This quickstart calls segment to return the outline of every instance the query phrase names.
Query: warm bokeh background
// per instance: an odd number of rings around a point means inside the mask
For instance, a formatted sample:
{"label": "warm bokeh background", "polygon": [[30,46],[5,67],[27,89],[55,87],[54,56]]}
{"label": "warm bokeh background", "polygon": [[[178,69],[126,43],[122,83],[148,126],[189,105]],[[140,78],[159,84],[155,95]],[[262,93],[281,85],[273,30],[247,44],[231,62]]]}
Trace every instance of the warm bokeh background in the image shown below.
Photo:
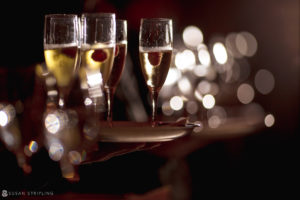
{"label": "warm bokeh background", "polygon": [[[204,42],[209,48],[214,41],[225,37],[229,34],[247,31],[255,37],[258,45],[255,55],[245,59],[250,67],[250,74],[244,82],[253,86],[256,72],[261,69],[265,69],[272,73],[275,80],[275,88],[265,96],[255,89],[255,96],[253,101],[261,105],[266,113],[271,113],[275,118],[275,123],[271,128],[264,127],[258,133],[244,137],[215,142],[192,152],[185,158],[183,163],[176,161],[188,169],[189,178],[177,178],[187,182],[191,178],[191,192],[193,199],[199,199],[204,191],[214,188],[226,188],[229,193],[234,192],[236,186],[249,192],[263,190],[264,185],[270,185],[279,188],[292,180],[299,180],[299,165],[296,164],[300,156],[296,153],[299,148],[299,114],[300,36],[300,6],[298,0],[251,0],[231,0],[227,1],[215,0],[129,0],[125,1],[111,0],[88,0],[84,1],[62,0],[32,2],[24,1],[10,1],[0,8],[9,12],[1,12],[0,42],[1,46],[0,63],[0,102],[8,102],[15,104],[19,101],[25,102],[34,92],[34,74],[33,65],[44,62],[43,53],[43,31],[44,15],[50,13],[114,12],[118,18],[128,19],[128,59],[129,73],[134,74],[135,79],[136,105],[141,104],[143,109],[135,113],[129,109],[131,104],[122,90],[118,88],[114,110],[114,116],[116,120],[147,120],[146,115],[151,113],[147,98],[147,89],[145,85],[139,68],[138,51],[138,33],[140,19],[150,17],[165,17],[172,18],[174,23],[174,46],[179,52],[185,48],[182,39],[182,33],[186,27],[192,25],[196,26],[203,32]],[[42,188],[45,183],[45,190],[93,192],[106,193],[142,193],[160,186],[161,182],[158,175],[167,161],[154,153],[144,152],[133,153],[123,157],[115,158],[107,162],[81,167],[82,181],[74,185],[65,182],[59,178],[56,164],[50,161],[39,163],[47,153],[43,152],[35,156],[34,164],[32,177],[24,177],[18,167],[14,166],[14,158],[5,149],[2,144],[0,155],[1,165],[0,170],[0,190],[6,187],[19,188]],[[233,106],[244,106],[238,100],[234,91],[220,93],[227,97],[222,99],[222,95],[216,96],[216,103]],[[162,119],[174,119],[179,116],[164,116],[162,112]],[[230,88],[231,84],[225,83],[227,87],[220,85],[220,90]],[[203,116],[199,113],[198,120],[205,120]],[[228,186],[228,180],[233,180],[233,184]],[[171,167],[177,165],[171,162]]]}

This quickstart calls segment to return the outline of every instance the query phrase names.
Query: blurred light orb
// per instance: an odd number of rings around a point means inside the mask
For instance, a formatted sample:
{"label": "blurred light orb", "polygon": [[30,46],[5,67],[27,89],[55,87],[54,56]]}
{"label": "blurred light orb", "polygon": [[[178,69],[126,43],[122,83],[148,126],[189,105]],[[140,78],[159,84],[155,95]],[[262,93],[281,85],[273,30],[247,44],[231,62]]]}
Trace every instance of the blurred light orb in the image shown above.
{"label": "blurred light orb", "polygon": [[64,150],[63,146],[59,143],[57,142],[53,142],[50,146],[49,151],[49,155],[51,159],[55,161],[59,161],[62,157],[63,156]]}
{"label": "blurred light orb", "polygon": [[189,114],[193,115],[197,113],[198,111],[198,106],[197,102],[193,101],[188,101],[186,106],[186,110]]}
{"label": "blurred light orb", "polygon": [[193,73],[194,71],[194,74],[198,77],[203,77],[207,76],[208,72],[209,72],[209,68],[207,66],[201,65],[196,65],[194,68]]}
{"label": "blurred light orb", "polygon": [[169,69],[167,77],[165,82],[164,85],[170,86],[176,83],[181,77],[181,73],[177,68],[173,68],[173,67]]}
{"label": "blurred light orb", "polygon": [[30,151],[33,153],[37,152],[38,148],[38,143],[36,141],[32,140],[32,142],[31,140],[28,146]]}
{"label": "blurred light orb", "polygon": [[193,26],[188,26],[184,29],[182,37],[185,44],[189,47],[196,47],[203,42],[203,34],[201,30],[196,26],[195,26],[191,25]]}
{"label": "blurred light orb", "polygon": [[10,104],[6,105],[0,104],[0,126],[4,127],[10,123],[12,121],[13,121],[16,115],[16,111],[14,107]]}
{"label": "blurred light orb", "polygon": [[169,101],[165,101],[162,105],[162,110],[163,114],[167,116],[171,116],[174,112],[174,111],[171,107]]}
{"label": "blurred light orb", "polygon": [[0,112],[0,126],[4,127],[5,126],[8,124],[8,117],[6,113],[7,112],[1,111]]}
{"label": "blurred light orb", "polygon": [[75,164],[73,165],[77,165],[81,163],[82,159],[81,154],[77,151],[70,151],[68,154],[69,159],[70,163]]}
{"label": "blurred light orb", "polygon": [[193,51],[187,49],[182,52],[178,52],[175,57],[175,64],[178,69],[182,71],[192,70],[194,67],[196,63],[195,53],[194,55]]}
{"label": "blurred light orb", "polygon": [[208,120],[208,124],[210,128],[218,128],[221,124],[221,120],[219,116],[215,115],[211,116]]}
{"label": "blurred light orb", "polygon": [[48,132],[53,133],[51,134],[56,134],[59,130],[61,126],[59,118],[56,114],[48,114],[45,119],[45,126]]}
{"label": "blurred light orb", "polygon": [[256,89],[262,94],[264,94],[264,95],[268,94],[274,89],[275,85],[275,79],[272,73],[269,71],[265,69],[261,69],[256,73],[254,81]]}
{"label": "blurred light orb", "polygon": [[211,89],[211,85],[208,81],[204,80],[202,81],[198,84],[197,88],[200,92],[202,94],[206,94],[210,93]]}
{"label": "blurred light orb", "polygon": [[269,115],[266,115],[264,119],[264,124],[265,122],[266,127],[272,127],[273,126],[275,122],[275,117],[271,114],[267,114]]}
{"label": "blurred light orb", "polygon": [[250,57],[254,55],[256,53],[257,49],[257,41],[256,39],[251,33],[247,32],[242,32],[237,34],[235,39],[236,45],[236,47],[240,54],[244,56]]}
{"label": "blurred light orb", "polygon": [[171,98],[170,101],[170,106],[173,110],[178,111],[182,109],[184,104],[182,98],[178,96],[175,96]]}
{"label": "blurred light orb", "polygon": [[253,87],[251,85],[244,83],[245,84],[241,84],[238,88],[237,92],[237,96],[239,101],[244,104],[248,104],[251,103],[254,98],[255,94]]}
{"label": "blurred light orb", "polygon": [[92,104],[92,100],[91,99],[87,97],[86,99],[85,97],[84,103],[87,107],[88,106]]}
{"label": "blurred light orb", "polygon": [[218,42],[213,45],[213,53],[216,60],[219,64],[225,64],[227,62],[228,58],[227,49],[226,51],[225,45],[220,42]]}
{"label": "blurred light orb", "polygon": [[210,95],[212,94],[208,94],[204,96],[202,100],[203,105],[206,109],[210,109],[214,107],[215,105],[215,100],[214,96]]}
{"label": "blurred light orb", "polygon": [[181,92],[186,95],[190,94],[191,90],[192,90],[192,86],[188,78],[184,77],[178,81],[178,87]]}
{"label": "blurred light orb", "polygon": [[243,57],[237,49],[236,45],[236,41],[237,33],[231,32],[233,33],[230,33],[226,36],[225,41],[225,45],[228,51],[234,58],[241,58]]}
{"label": "blurred light orb", "polygon": [[198,50],[198,58],[200,63],[205,66],[210,66],[211,62],[210,54],[209,53],[207,49],[202,48]]}

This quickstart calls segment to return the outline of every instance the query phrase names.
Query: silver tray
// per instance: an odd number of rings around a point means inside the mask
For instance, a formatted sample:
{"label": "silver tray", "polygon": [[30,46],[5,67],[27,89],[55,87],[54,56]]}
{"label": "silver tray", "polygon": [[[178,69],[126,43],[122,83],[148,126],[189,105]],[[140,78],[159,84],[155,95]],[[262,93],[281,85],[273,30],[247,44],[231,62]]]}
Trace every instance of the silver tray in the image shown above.
{"label": "silver tray", "polygon": [[153,127],[148,123],[139,122],[121,121],[116,121],[118,122],[113,122],[113,126],[108,126],[110,125],[102,121],[101,126],[101,130],[99,134],[99,142],[123,142],[127,143],[134,142],[159,142],[170,141],[184,136],[191,133],[195,127],[202,126],[199,124],[187,123],[182,122],[158,123],[158,126]]}

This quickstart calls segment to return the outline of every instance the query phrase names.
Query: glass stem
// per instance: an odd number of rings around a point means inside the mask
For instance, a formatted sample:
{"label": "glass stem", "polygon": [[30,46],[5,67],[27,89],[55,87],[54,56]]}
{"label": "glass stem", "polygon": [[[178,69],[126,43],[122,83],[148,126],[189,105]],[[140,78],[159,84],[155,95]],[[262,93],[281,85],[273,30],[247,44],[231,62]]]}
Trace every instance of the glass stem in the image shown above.
{"label": "glass stem", "polygon": [[157,103],[158,95],[158,91],[157,91],[154,89],[152,89],[151,92],[152,109],[152,127],[155,127],[156,123],[157,115]]}
{"label": "glass stem", "polygon": [[113,108],[113,99],[115,91],[115,88],[107,87],[105,89],[107,101],[107,120],[111,126],[113,114],[112,110]]}

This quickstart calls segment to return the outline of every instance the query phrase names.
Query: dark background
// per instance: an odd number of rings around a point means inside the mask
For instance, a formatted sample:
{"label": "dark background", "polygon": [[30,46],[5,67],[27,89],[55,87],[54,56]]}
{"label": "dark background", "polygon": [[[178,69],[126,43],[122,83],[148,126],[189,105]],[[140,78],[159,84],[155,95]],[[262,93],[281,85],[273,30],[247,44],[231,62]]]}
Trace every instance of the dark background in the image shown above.
{"label": "dark background", "polygon": [[[200,148],[188,156],[185,161],[189,166],[193,199],[198,199],[202,194],[212,190],[226,189],[224,194],[232,194],[239,190],[250,193],[264,191],[275,193],[280,192],[283,187],[295,192],[294,187],[299,187],[299,153],[299,55],[299,36],[300,14],[299,0],[268,0],[264,1],[256,0],[231,0],[227,1],[209,0],[187,0],[183,1],[177,0],[144,0],[112,1],[107,0],[91,1],[54,0],[37,2],[21,1],[10,1],[1,7],[1,19],[0,42],[1,46],[0,63],[0,70],[5,70],[11,72],[28,67],[43,61],[43,19],[45,14],[52,13],[76,13],[101,11],[106,12],[115,12],[118,18],[128,19],[129,37],[128,49],[134,66],[138,66],[138,30],[140,17],[168,17],[174,20],[174,32],[180,33],[187,25],[197,25],[203,31],[205,43],[216,34],[225,35],[231,32],[247,31],[255,35],[258,43],[258,50],[255,56],[249,61],[254,71],[261,68],[265,68],[272,72],[275,78],[275,89],[268,95],[256,95],[256,100],[268,111],[274,114],[276,121],[272,128],[264,129],[257,134],[248,137],[214,143],[204,148]],[[141,193],[157,187],[161,184],[157,175],[159,169],[167,161],[146,152],[139,152],[116,158],[109,161],[81,168],[82,178],[78,184],[72,185],[59,178],[59,171],[56,164],[50,161],[39,163],[47,154],[42,151],[36,156],[36,169],[28,180],[15,165],[13,155],[3,150],[0,154],[1,163],[0,172],[0,189],[7,187],[17,188],[32,187],[50,188],[59,191],[69,190],[85,192],[116,193],[125,193],[132,192]],[[0,101],[14,101],[19,98],[27,98],[31,93],[30,87],[18,80],[12,73],[11,77],[1,75],[0,96]],[[139,93],[145,96],[145,87],[142,80],[138,79],[141,85]],[[138,69],[134,68],[137,77],[141,77]],[[11,90],[21,90],[20,94]],[[95,185],[91,180],[97,180]],[[27,88],[29,92],[23,91]]]}

